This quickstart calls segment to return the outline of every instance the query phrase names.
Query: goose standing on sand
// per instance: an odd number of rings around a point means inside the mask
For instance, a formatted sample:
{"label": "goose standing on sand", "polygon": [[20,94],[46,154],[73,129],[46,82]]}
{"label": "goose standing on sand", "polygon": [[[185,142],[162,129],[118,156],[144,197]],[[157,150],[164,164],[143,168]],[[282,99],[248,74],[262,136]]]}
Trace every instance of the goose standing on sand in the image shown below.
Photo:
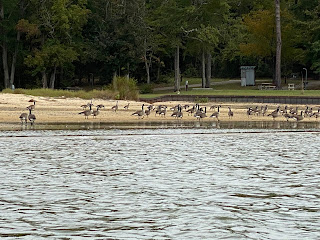
{"label": "goose standing on sand", "polygon": [[228,107],[229,111],[228,112],[229,119],[233,117],[234,114],[230,107]]}
{"label": "goose standing on sand", "polygon": [[89,119],[88,118],[92,113],[92,108],[93,104],[90,103],[89,106],[89,110],[85,110],[85,111],[79,113],[79,114],[83,114],[85,117],[85,119]]}
{"label": "goose standing on sand", "polygon": [[297,121],[300,121],[304,119],[304,115],[303,117],[304,111],[301,111],[300,115],[295,115],[291,117]]}
{"label": "goose standing on sand", "polygon": [[142,104],[142,109],[137,111],[132,114],[132,116],[138,116],[138,118],[143,118],[145,113],[144,110],[144,104]]}
{"label": "goose standing on sand", "polygon": [[99,114],[100,113],[99,109],[100,109],[99,105],[98,105],[96,110],[92,111],[93,118],[96,118]]}
{"label": "goose standing on sand", "polygon": [[272,116],[273,118],[274,121],[275,119],[275,118],[279,116],[279,112],[280,108],[279,106],[278,108],[266,116]]}
{"label": "goose standing on sand", "polygon": [[27,108],[29,109],[29,113],[28,118],[31,123],[31,125],[33,125],[35,120],[36,120],[36,116],[33,114],[32,113],[32,108]]}
{"label": "goose standing on sand", "polygon": [[19,118],[20,118],[21,122],[22,125],[24,123],[27,124],[28,116],[28,114],[26,113],[22,113]]}
{"label": "goose standing on sand", "polygon": [[115,112],[118,110],[118,102],[117,100],[115,107],[114,105],[111,109]]}
{"label": "goose standing on sand", "polygon": [[31,99],[27,102],[33,102],[33,105],[28,106],[28,108],[30,108],[32,110],[36,109],[35,108],[35,106],[36,100],[32,99]]}
{"label": "goose standing on sand", "polygon": [[129,108],[130,103],[129,103],[123,107],[125,108],[123,109],[128,110]]}
{"label": "goose standing on sand", "polygon": [[217,120],[218,121],[219,121],[220,107],[221,106],[218,106],[217,111],[218,112],[213,112],[210,117],[211,118],[216,118]]}
{"label": "goose standing on sand", "polygon": [[200,121],[202,119],[206,117],[207,117],[206,112],[206,108],[205,106],[203,111],[197,111],[194,116]]}

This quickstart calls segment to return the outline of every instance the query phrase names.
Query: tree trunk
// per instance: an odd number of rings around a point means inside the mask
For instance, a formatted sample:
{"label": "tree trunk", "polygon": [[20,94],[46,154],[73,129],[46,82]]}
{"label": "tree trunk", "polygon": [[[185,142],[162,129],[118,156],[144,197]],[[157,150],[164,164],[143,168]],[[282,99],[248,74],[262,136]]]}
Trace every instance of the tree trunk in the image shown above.
{"label": "tree trunk", "polygon": [[202,60],[201,58],[202,66],[202,88],[206,87],[205,86],[206,78],[206,73],[205,58],[205,53],[203,49],[202,54]]}
{"label": "tree trunk", "polygon": [[17,40],[15,48],[15,51],[13,55],[11,67],[10,84],[10,86],[13,86],[14,85],[15,73],[16,64],[17,58],[18,50],[20,39],[21,34],[18,30],[17,35],[17,39],[15,40]]}
{"label": "tree trunk", "polygon": [[180,91],[180,71],[179,64],[180,66],[179,57],[179,46],[176,47],[175,56],[175,82],[174,91]]}
{"label": "tree trunk", "polygon": [[212,68],[211,70],[212,62],[212,57],[210,52],[208,50],[206,57],[206,79],[205,86],[206,88],[210,88],[211,82],[211,76]]}
{"label": "tree trunk", "polygon": [[55,86],[56,72],[57,67],[55,66],[50,78],[50,88],[53,89],[54,89]]}
{"label": "tree trunk", "polygon": [[2,59],[3,63],[4,77],[4,87],[6,88],[10,88],[9,72],[8,61],[8,51],[7,46],[5,42],[3,42],[2,47]]}
{"label": "tree trunk", "polygon": [[[1,48],[2,46],[2,57],[4,76],[4,86],[5,88],[9,88],[9,75],[8,58],[8,52],[7,45],[5,41],[5,35],[6,35],[3,28],[0,28],[0,33],[3,37],[4,38],[2,41]],[[0,3],[0,21],[3,21],[4,19],[4,8],[1,0]]]}
{"label": "tree trunk", "polygon": [[281,36],[281,31],[280,12],[280,0],[275,0],[275,8],[276,34],[276,45],[277,43],[276,50],[276,54],[275,73],[275,80],[277,88],[280,89],[281,87],[281,49],[282,45]]}
{"label": "tree trunk", "polygon": [[45,71],[40,72],[42,73],[42,87],[45,88],[43,89],[48,88],[48,82],[47,75]]}
{"label": "tree trunk", "polygon": [[147,77],[147,84],[150,84],[150,63],[147,58],[147,50],[146,39],[144,42],[144,59],[146,71]]}

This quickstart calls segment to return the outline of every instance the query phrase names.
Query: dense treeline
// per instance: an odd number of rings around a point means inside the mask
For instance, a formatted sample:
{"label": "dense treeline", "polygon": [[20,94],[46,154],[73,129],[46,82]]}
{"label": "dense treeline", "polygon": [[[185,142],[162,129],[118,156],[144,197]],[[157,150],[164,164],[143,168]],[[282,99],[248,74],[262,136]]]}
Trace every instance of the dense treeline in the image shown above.
{"label": "dense treeline", "polygon": [[[239,77],[239,66],[244,65],[255,65],[257,77],[274,77],[276,50],[276,36],[275,5],[273,0],[109,0],[0,0],[0,32],[1,56],[0,88],[16,87],[29,88],[39,87],[48,88],[61,88],[93,84],[108,85],[115,75],[135,77],[140,83],[149,83],[165,81],[169,77],[202,77],[204,87],[209,87],[211,77]],[[309,77],[316,77],[320,70],[320,5],[319,0],[281,0],[282,63],[281,68],[282,77],[288,77],[295,73],[301,73],[302,69],[307,68]],[[175,88],[179,89],[180,81],[175,81]]]}

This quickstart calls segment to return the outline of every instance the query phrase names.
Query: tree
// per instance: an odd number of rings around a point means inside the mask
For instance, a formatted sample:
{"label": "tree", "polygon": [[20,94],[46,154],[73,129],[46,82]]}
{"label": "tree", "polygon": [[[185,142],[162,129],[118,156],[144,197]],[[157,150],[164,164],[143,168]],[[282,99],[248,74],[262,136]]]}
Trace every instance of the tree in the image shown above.
{"label": "tree", "polygon": [[[4,75],[4,88],[10,88],[13,86],[15,78],[16,66],[19,48],[21,33],[16,27],[17,22],[24,16],[26,9],[28,5],[25,0],[14,0],[10,1],[0,1],[0,29],[1,35],[0,39],[2,51],[2,59]],[[11,59],[11,69],[9,65]]]}
{"label": "tree", "polygon": [[[32,0],[32,6],[35,10],[30,17],[30,24],[34,24],[38,26],[39,34],[33,36],[33,48],[32,53],[27,56],[25,63],[30,67],[34,68],[33,73],[34,74],[42,73],[42,84],[43,88],[49,87],[53,89],[55,85],[56,76],[58,67],[62,68],[65,65],[76,60],[80,50],[76,40],[81,34],[82,28],[86,22],[89,11],[86,8],[86,0],[51,0],[43,2]],[[48,85],[48,81],[48,73],[50,76],[50,81]]]}
{"label": "tree", "polygon": [[275,0],[275,12],[276,30],[276,49],[275,76],[275,82],[278,89],[282,88],[281,87],[281,51],[282,45],[281,32],[281,28],[280,9],[280,0]]}

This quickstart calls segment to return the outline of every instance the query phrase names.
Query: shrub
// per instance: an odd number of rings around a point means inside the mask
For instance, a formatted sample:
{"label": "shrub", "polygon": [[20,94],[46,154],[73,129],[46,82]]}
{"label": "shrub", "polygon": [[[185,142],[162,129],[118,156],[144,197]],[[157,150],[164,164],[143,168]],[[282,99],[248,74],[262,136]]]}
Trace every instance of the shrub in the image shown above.
{"label": "shrub", "polygon": [[115,77],[112,82],[112,89],[116,94],[116,99],[127,100],[137,100],[139,97],[138,89],[137,87],[136,80],[132,78],[122,77]]}
{"label": "shrub", "polygon": [[144,84],[139,87],[141,95],[142,94],[148,94],[153,93],[153,86],[150,84]]}

